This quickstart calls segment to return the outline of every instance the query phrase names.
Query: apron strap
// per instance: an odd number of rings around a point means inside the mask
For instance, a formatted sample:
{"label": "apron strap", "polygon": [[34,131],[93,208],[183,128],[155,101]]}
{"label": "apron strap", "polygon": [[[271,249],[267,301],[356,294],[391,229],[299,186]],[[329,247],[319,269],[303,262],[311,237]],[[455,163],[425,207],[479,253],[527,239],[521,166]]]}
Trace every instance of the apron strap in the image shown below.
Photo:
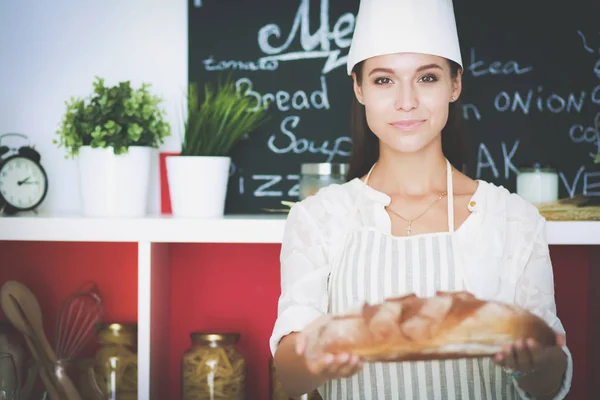
{"label": "apron strap", "polygon": [[366,186],[367,184],[368,186],[368,182],[372,172],[376,164],[375,162],[372,167],[370,169],[366,177],[364,182]]}
{"label": "apron strap", "polygon": [[452,166],[450,162],[446,159],[447,167],[447,184],[448,206],[448,226],[449,232],[454,232],[454,222],[455,224],[454,215],[453,181],[452,178]]}

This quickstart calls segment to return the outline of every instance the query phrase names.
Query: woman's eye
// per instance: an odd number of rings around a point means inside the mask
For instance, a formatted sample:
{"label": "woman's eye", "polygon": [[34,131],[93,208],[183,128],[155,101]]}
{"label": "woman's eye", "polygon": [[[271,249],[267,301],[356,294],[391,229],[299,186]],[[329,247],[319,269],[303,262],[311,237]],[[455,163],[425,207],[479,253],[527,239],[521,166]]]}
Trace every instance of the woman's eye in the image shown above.
{"label": "woman's eye", "polygon": [[383,85],[392,83],[391,79],[386,77],[380,77],[375,79],[375,84]]}
{"label": "woman's eye", "polygon": [[434,75],[431,74],[423,76],[423,77],[419,80],[427,83],[431,83],[437,81],[437,77]]}

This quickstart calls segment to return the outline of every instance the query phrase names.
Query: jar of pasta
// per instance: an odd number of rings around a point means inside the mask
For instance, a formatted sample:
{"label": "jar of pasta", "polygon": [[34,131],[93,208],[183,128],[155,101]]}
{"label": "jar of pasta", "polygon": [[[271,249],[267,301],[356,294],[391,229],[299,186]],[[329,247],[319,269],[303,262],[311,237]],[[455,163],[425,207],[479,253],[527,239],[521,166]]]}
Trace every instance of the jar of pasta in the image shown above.
{"label": "jar of pasta", "polygon": [[123,400],[137,400],[137,354],[135,350],[136,324],[129,324],[112,323],[101,326],[98,334],[98,342],[100,346],[95,355],[95,363],[96,381],[105,398]]}
{"label": "jar of pasta", "polygon": [[182,356],[182,400],[245,400],[246,373],[246,364],[243,356],[235,347],[240,335],[236,333],[216,333],[194,332],[190,334],[192,345]]}

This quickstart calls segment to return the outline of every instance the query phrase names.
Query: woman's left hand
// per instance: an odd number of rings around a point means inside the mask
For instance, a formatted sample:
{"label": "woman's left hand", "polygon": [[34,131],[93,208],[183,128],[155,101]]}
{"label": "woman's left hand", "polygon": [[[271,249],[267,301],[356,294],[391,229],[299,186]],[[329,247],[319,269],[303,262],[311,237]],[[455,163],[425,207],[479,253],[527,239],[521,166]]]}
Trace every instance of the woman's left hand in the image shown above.
{"label": "woman's left hand", "polygon": [[[511,345],[508,345],[494,357],[494,362],[498,365],[511,372],[515,372],[520,374],[525,375],[538,371],[548,365],[549,357],[548,347],[544,347],[532,339],[519,339]],[[561,334],[557,333],[557,346],[562,347],[565,343],[565,336]]]}

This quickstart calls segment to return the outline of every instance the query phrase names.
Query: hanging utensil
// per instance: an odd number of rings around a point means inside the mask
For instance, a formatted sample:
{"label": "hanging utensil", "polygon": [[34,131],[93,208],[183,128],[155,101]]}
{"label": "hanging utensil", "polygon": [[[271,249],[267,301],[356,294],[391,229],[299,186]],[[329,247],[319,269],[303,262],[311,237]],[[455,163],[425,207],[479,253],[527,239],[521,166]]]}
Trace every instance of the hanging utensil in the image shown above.
{"label": "hanging utensil", "polygon": [[25,337],[33,356],[38,359],[43,367],[42,371],[42,378],[50,396],[58,400],[82,400],[71,379],[65,374],[56,374],[57,358],[55,353],[48,341],[43,329],[43,319],[40,305],[35,296],[25,285],[17,281],[6,281],[0,290],[0,302],[7,317],[13,324]]}
{"label": "hanging utensil", "polygon": [[82,351],[85,346],[92,338],[97,324],[102,321],[104,313],[103,303],[97,285],[93,282],[89,281],[80,286],[76,291],[63,300],[59,308],[56,326],[56,355],[59,360],[73,360]]}

